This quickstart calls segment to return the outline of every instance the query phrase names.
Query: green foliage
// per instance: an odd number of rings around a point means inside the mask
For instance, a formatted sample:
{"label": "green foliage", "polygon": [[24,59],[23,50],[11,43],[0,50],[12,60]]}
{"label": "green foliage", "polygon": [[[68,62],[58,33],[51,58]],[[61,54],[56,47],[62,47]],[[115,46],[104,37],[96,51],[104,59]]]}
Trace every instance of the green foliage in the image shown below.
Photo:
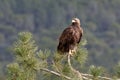
{"label": "green foliage", "polygon": [[42,51],[41,49],[38,53],[38,55],[40,59],[45,60],[50,56],[51,51],[46,49],[47,50]]}
{"label": "green foliage", "polygon": [[89,71],[92,76],[93,74],[93,79],[97,79],[97,77],[101,75],[103,72],[103,68],[101,67],[97,67],[93,65],[91,65]]}
{"label": "green foliage", "polygon": [[65,55],[65,56],[60,54],[56,52],[53,57],[54,61],[57,62],[58,62],[63,59],[66,58],[67,55]]}
{"label": "green foliage", "polygon": [[[12,57],[9,50],[8,52],[7,50],[15,40],[18,32],[25,31],[29,31],[33,33],[36,41],[39,46],[41,50],[48,48],[52,51],[56,50],[58,36],[63,30],[66,27],[70,24],[73,17],[77,17],[81,19],[81,24],[84,31],[84,35],[87,39],[88,43],[87,48],[89,52],[89,56],[87,62],[87,63],[92,64],[99,65],[103,65],[107,68],[110,73],[113,73],[112,68],[117,64],[115,63],[119,61],[120,53],[119,44],[120,36],[119,38],[120,32],[120,16],[119,12],[120,2],[119,0],[89,0],[91,1],[83,0],[70,0],[72,1],[66,0],[0,0],[0,53],[0,60],[3,65],[7,62],[10,62],[12,59]],[[3,76],[5,71],[5,70],[3,66]],[[77,59],[81,59],[79,58],[77,57]],[[110,63],[107,62],[109,61]],[[80,64],[82,63],[81,61]]]}
{"label": "green foliage", "polygon": [[[66,79],[77,80],[88,79],[88,80],[91,79],[95,80],[102,79],[110,79],[112,78],[103,77],[99,76],[103,73],[103,68],[101,67],[97,67],[93,65],[92,66],[91,65],[89,70],[90,74],[83,74],[81,69],[81,65],[85,65],[84,64],[86,61],[88,52],[85,46],[87,43],[88,42],[84,39],[83,38],[79,46],[78,50],[75,55],[71,56],[68,56],[68,54],[64,55],[62,55],[56,52],[53,52],[53,53],[49,50],[45,49],[44,51],[40,50],[38,51],[37,45],[36,45],[32,35],[30,32],[22,32],[18,34],[18,38],[16,42],[15,42],[13,46],[13,50],[15,58],[13,63],[7,65],[7,74],[8,72],[7,80],[38,80],[36,79],[43,80],[63,80],[68,80]],[[119,77],[120,71],[119,73],[120,65],[119,63],[118,66],[116,68],[117,77]]]}
{"label": "green foliage", "polygon": [[8,71],[8,76],[9,76],[8,80],[15,80],[13,79],[18,80],[22,78],[22,71],[20,69],[19,65],[16,63],[11,64],[7,65]]}
{"label": "green foliage", "polygon": [[13,47],[13,49],[15,57],[15,62],[11,64],[7,65],[8,69],[8,75],[9,73],[8,78],[8,80],[15,80],[13,79],[18,80],[35,80],[36,78],[36,74],[37,76],[36,72],[39,68],[38,58],[37,60],[36,56],[37,46],[36,47],[35,42],[36,41],[32,40],[32,34],[28,32],[22,32],[20,33],[19,34],[19,35],[17,43],[16,41]]}
{"label": "green foliage", "polygon": [[88,55],[88,51],[85,47],[87,43],[86,39],[82,39],[78,48],[77,54],[75,54],[74,59],[75,57],[75,61],[76,59],[81,65],[85,63],[87,59]]}
{"label": "green foliage", "polygon": [[[84,35],[87,39],[88,41],[88,45],[87,45],[90,55],[89,59],[89,63],[93,63],[101,65],[102,63],[106,67],[110,69],[116,64],[116,63],[119,59],[120,54],[119,53],[119,45],[120,25],[119,23],[120,19],[119,8],[120,4],[119,0],[100,0],[102,1],[96,0],[92,0],[89,2],[85,0],[81,0],[73,1],[75,0],[70,1],[66,0],[67,1],[63,0],[58,1],[54,0],[49,1],[39,0],[20,0],[22,1],[16,0],[1,0],[0,3],[0,30],[1,34],[0,35],[1,57],[4,61],[8,60],[9,61],[7,57],[9,57],[8,53],[10,53],[11,52],[6,52],[6,48],[10,47],[12,43],[15,39],[17,35],[15,35],[19,32],[24,31],[30,31],[35,35],[35,39],[37,42],[40,48],[43,49],[48,48],[52,50],[56,50],[57,42],[58,37],[64,28],[68,26],[71,22],[71,18],[75,17],[79,17],[81,20],[81,24],[84,31]],[[112,64],[107,63],[108,59],[111,63]],[[108,56],[109,57],[104,57],[104,56]],[[116,53],[116,55],[113,54]],[[102,57],[103,59],[100,58]],[[116,60],[117,60],[117,61],[113,61]]]}
{"label": "green foliage", "polygon": [[48,66],[48,61],[47,63],[48,57],[49,57],[51,52],[49,51],[51,50],[43,50],[45,51],[40,50],[37,54],[38,57],[40,62],[40,64],[39,62],[40,68],[44,68]]}
{"label": "green foliage", "polygon": [[120,77],[120,61],[115,68],[116,75],[119,79]]}
{"label": "green foliage", "polygon": [[[70,67],[70,66],[67,60],[67,55],[69,54],[63,55],[62,55],[56,52],[52,53],[51,51],[46,49],[46,50],[43,51],[41,50],[38,51],[38,49],[36,45],[34,40],[33,39],[32,34],[28,32],[22,32],[18,34],[18,38],[16,42],[15,42],[13,46],[13,50],[15,57],[15,58],[14,62],[8,65],[7,64],[8,76],[8,80],[36,80],[37,78],[38,73],[36,72],[39,72],[41,77],[40,76],[41,80],[45,80],[48,79],[53,80],[53,77],[56,80],[62,80],[66,79],[62,75],[65,75],[71,77],[73,79],[80,79],[77,76],[77,74],[74,74]],[[72,55],[72,60],[73,65],[75,65],[74,63],[78,62],[80,64],[77,64],[78,67],[84,63],[86,59],[87,51],[84,47],[86,45],[86,41],[84,40],[83,40],[80,45],[81,47],[73,57]],[[61,76],[57,76],[54,74],[49,74],[51,73],[50,70],[54,71],[61,75]],[[43,72],[47,70],[46,69],[50,71],[45,72]],[[86,55],[83,55],[84,54]]]}

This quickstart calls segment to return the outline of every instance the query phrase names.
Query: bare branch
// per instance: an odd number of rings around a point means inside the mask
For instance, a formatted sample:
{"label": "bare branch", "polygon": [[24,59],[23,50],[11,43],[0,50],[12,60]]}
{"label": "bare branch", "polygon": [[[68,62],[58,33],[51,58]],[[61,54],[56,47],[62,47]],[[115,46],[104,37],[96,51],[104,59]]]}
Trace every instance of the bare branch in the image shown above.
{"label": "bare branch", "polygon": [[80,72],[79,71],[74,69],[71,64],[70,58],[70,54],[68,54],[68,64],[71,70],[76,74],[77,74],[80,79],[81,80],[82,80],[82,76]]}
{"label": "bare branch", "polygon": [[60,71],[56,65],[54,61],[52,61],[53,65],[57,71],[58,72],[60,73]]}
{"label": "bare branch", "polygon": [[[98,78],[108,80],[112,80],[114,79],[106,77],[98,76]],[[93,75],[81,73],[82,76],[91,77],[93,77]]]}
{"label": "bare branch", "polygon": [[[74,69],[71,64],[70,58],[70,54],[68,54],[68,64],[71,70],[77,74],[78,74],[78,77],[81,78],[85,79],[86,80],[93,80],[91,79],[90,78],[90,77],[94,77],[93,76],[89,74],[85,74],[81,73],[77,70]],[[114,79],[106,77],[98,76],[99,79],[112,80]]]}
{"label": "bare branch", "polygon": [[[77,74],[79,79],[82,80],[93,80],[90,78],[93,78],[93,75],[89,74],[80,73],[79,71],[73,68],[71,64],[70,55],[68,53],[67,57],[68,57],[67,61],[68,59],[68,64],[71,70],[76,74]],[[58,76],[60,77],[64,77],[65,79],[72,80],[72,78],[63,74],[50,70],[46,68],[43,68],[39,70],[45,71]],[[99,79],[108,80],[112,80],[114,79],[106,77],[98,76]]]}
{"label": "bare branch", "polygon": [[69,80],[71,80],[71,78],[65,75],[63,75],[54,71],[50,70],[46,68],[42,68],[41,70],[48,72],[49,72],[60,77],[63,77]]}

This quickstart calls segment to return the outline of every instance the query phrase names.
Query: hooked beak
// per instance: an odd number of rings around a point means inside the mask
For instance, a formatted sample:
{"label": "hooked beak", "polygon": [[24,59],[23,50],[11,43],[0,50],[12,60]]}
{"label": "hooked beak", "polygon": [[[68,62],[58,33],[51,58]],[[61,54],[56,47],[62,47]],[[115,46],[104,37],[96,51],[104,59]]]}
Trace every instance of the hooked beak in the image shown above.
{"label": "hooked beak", "polygon": [[74,20],[72,20],[72,23],[77,22]]}

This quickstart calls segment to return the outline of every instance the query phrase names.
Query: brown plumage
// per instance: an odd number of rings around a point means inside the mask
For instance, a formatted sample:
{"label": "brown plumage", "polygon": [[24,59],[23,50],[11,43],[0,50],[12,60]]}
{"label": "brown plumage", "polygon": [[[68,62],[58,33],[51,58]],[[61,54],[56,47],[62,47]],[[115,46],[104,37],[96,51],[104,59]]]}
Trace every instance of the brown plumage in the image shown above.
{"label": "brown plumage", "polygon": [[72,20],[72,24],[67,28],[63,31],[59,39],[59,43],[57,47],[57,51],[61,54],[65,54],[68,53],[72,55],[74,54],[77,48],[77,46],[79,43],[83,34],[83,30],[80,26],[80,20],[77,18],[73,18]]}

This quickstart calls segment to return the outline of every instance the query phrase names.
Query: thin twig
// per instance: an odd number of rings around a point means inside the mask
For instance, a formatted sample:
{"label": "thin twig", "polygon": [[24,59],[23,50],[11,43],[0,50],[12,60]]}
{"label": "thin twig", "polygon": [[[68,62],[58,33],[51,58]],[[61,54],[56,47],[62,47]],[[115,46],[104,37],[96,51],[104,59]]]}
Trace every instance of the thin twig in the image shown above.
{"label": "thin twig", "polygon": [[53,65],[57,71],[58,72],[60,73],[60,71],[56,65],[54,61],[52,61]]}
{"label": "thin twig", "polygon": [[[60,75],[63,75],[60,69],[59,69],[54,61],[52,61],[53,64],[55,68]],[[63,76],[62,77],[63,79]]]}

